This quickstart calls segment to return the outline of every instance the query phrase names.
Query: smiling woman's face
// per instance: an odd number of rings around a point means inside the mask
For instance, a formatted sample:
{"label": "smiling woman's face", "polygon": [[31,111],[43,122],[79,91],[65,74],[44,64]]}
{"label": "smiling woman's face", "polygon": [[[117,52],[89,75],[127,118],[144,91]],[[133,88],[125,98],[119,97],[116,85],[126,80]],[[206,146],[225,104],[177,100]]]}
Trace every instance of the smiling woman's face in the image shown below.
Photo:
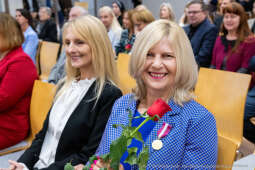
{"label": "smiling woman's face", "polygon": [[92,55],[90,46],[88,45],[86,41],[80,38],[80,37],[73,33],[73,31],[71,28],[67,28],[65,37],[64,39],[65,51],[70,60],[72,67],[79,69],[82,73],[82,71],[93,72],[92,61]]}
{"label": "smiling woman's face", "polygon": [[173,49],[170,42],[167,38],[164,38],[161,40],[151,48],[148,52],[145,64],[143,70],[142,75],[142,79],[146,87],[147,91],[147,92],[153,90],[153,91],[169,93],[174,85],[176,72],[176,60]]}

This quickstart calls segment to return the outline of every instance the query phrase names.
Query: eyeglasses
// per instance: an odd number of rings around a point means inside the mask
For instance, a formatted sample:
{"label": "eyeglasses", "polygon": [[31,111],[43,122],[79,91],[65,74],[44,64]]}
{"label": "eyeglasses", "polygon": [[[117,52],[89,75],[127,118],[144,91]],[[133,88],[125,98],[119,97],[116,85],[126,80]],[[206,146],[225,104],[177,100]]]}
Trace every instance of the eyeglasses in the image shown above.
{"label": "eyeglasses", "polygon": [[197,11],[187,11],[188,16],[189,15],[193,14],[197,14],[203,11],[201,10]]}

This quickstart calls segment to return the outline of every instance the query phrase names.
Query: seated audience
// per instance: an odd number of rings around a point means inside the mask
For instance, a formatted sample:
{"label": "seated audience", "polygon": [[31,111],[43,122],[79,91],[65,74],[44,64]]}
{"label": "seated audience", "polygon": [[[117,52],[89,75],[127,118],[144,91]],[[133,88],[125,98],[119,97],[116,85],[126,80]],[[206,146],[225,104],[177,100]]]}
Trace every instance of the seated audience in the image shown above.
{"label": "seated audience", "polygon": [[249,27],[254,34],[255,32],[255,2],[254,0],[253,7],[251,17],[248,21]]}
{"label": "seated audience", "polygon": [[221,70],[244,73],[248,73],[248,66],[250,59],[255,53],[255,38],[248,26],[247,22],[247,18],[245,12],[243,8],[239,3],[234,2],[228,4],[223,10],[223,24],[220,31],[220,36],[217,37],[213,51],[213,57],[211,67]]}
{"label": "seated audience", "polygon": [[37,72],[34,64],[30,57],[24,52],[21,46],[24,41],[24,36],[20,26],[18,22],[8,14],[0,13],[0,150],[16,144],[26,138],[28,134],[29,130],[29,110],[30,102],[34,80],[37,79]]}
{"label": "seated audience", "polygon": [[130,52],[134,42],[135,41],[134,26],[132,19],[132,16],[133,10],[127,10],[129,11],[125,11],[123,17],[123,27],[126,29],[122,31],[121,37],[119,42],[115,47],[115,52],[118,57],[119,52],[120,53],[124,53],[123,52],[129,53]]}
{"label": "seated audience", "polygon": [[37,34],[34,30],[33,22],[32,17],[28,11],[24,9],[16,9],[16,19],[20,25],[24,35],[25,40],[23,44],[22,43],[22,47],[25,53],[26,53],[30,56],[34,63],[36,63],[36,54],[39,41]]}
{"label": "seated audience", "polygon": [[170,3],[164,2],[160,5],[160,19],[167,19],[171,21],[175,21],[175,15],[172,7]]}
{"label": "seated audience", "polygon": [[[64,50],[60,55],[57,62],[51,70],[48,80],[49,83],[57,84],[60,79],[64,78],[66,74],[65,70],[66,54]],[[73,7],[72,7],[69,13],[69,18],[68,20],[70,21],[80,16],[82,16],[88,14],[87,10],[79,6],[75,6]]]}
{"label": "seated audience", "polygon": [[125,7],[122,1],[118,0],[115,0],[112,4],[112,8],[115,15],[120,25],[123,26],[123,15],[125,11]]}
{"label": "seated audience", "polygon": [[[149,149],[149,158],[147,165],[144,169],[176,169],[184,169],[188,167],[192,167],[215,168],[217,159],[217,135],[216,122],[214,116],[202,106],[193,100],[193,96],[192,92],[196,83],[198,72],[197,66],[189,40],[182,28],[175,23],[167,20],[158,20],[148,25],[140,34],[137,38],[134,45],[129,66],[131,76],[136,79],[137,85],[133,92],[122,97],[115,102],[103,136],[96,154],[103,155],[110,151],[110,144],[121,135],[122,127],[113,128],[113,124],[121,124],[128,127],[129,121],[129,108],[131,111],[132,117],[132,126],[137,127],[145,118],[137,116],[144,113],[159,97],[169,104],[172,110],[167,112],[159,121],[155,122],[150,120],[143,125],[144,130],[139,129],[145,142],[144,146],[140,141],[134,140],[131,143],[132,147],[138,147],[138,153],[145,145]],[[157,132],[163,127],[163,123],[167,123],[172,127],[165,137],[160,139],[164,143],[159,148],[152,146],[152,142],[158,138]],[[131,166],[123,161],[128,155],[127,150],[123,155],[120,161],[125,170],[134,169],[139,169]],[[95,169],[104,168],[108,167],[108,163],[100,160],[93,165]]]}
{"label": "seated audience", "polygon": [[185,26],[184,29],[189,38],[190,39],[194,55],[197,63],[199,67],[209,67],[211,62],[213,46],[214,46],[215,40],[217,36],[217,30],[215,26],[216,25],[211,24],[208,18],[208,13],[207,8],[203,1],[197,0],[191,0],[187,5],[187,17],[189,25]]}
{"label": "seated audience", "polygon": [[[251,122],[253,118],[253,122],[255,119],[255,86],[253,86],[248,92],[246,100],[244,116],[244,123],[243,136],[247,139],[255,144],[255,124]],[[255,78],[255,56],[253,56],[250,61],[249,63],[249,67],[248,67],[251,72],[253,72],[252,75],[252,79],[254,84]]]}
{"label": "seated audience", "polygon": [[132,15],[132,21],[134,25],[134,30],[135,34],[136,34],[142,31],[144,27],[154,21],[155,19],[151,12],[147,9],[142,9],[144,10],[135,10]]}
{"label": "seated audience", "polygon": [[74,165],[87,162],[89,157],[93,155],[98,146],[105,128],[112,106],[116,99],[121,96],[121,91],[117,87],[118,77],[116,68],[113,57],[113,52],[103,24],[96,18],[92,16],[82,16],[65,24],[63,31],[63,41],[67,56],[66,64],[67,66],[66,70],[67,74],[62,84],[60,82],[54,103],[45,121],[42,129],[36,136],[31,145],[17,161],[11,161],[10,169],[26,170],[31,169],[59,170],[63,170],[66,163],[70,162]]}
{"label": "seated audience", "polygon": [[220,31],[220,29],[223,19],[223,10],[225,6],[226,8],[226,5],[232,2],[235,2],[235,0],[221,0],[219,3],[219,11],[215,12],[214,11],[213,22],[217,28],[218,31]]}
{"label": "seated audience", "polygon": [[52,12],[50,8],[48,7],[41,7],[39,11],[39,24],[37,26],[37,31],[39,39],[43,40],[44,41],[57,42],[57,28],[55,22],[51,20],[51,14]]}
{"label": "seated audience", "polygon": [[110,39],[113,49],[115,49],[115,47],[120,40],[120,36],[121,36],[122,29],[115,16],[113,11],[110,7],[106,6],[105,6],[101,8],[100,7],[98,15],[100,19],[104,25],[107,30],[109,39]]}

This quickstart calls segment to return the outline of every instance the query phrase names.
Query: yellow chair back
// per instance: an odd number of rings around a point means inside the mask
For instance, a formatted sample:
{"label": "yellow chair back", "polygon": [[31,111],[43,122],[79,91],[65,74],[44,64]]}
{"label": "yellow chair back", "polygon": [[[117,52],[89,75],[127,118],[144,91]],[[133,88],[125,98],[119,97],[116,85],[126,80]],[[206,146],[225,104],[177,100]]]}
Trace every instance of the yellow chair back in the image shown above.
{"label": "yellow chair back", "polygon": [[[237,73],[205,68],[200,68],[198,79],[195,90],[195,94],[197,97],[197,102],[206,107],[209,111],[213,113],[216,119],[218,135],[219,135],[219,143],[218,147],[219,151],[218,156],[218,164],[220,168],[223,160],[224,164],[226,159],[230,161],[229,165],[232,165],[235,157],[236,150],[242,142],[243,132],[243,126],[244,108],[247,94],[251,77],[250,75],[246,74]],[[229,147],[225,147],[231,142],[236,145],[234,147],[229,144]]]}
{"label": "yellow chair back", "polygon": [[34,139],[35,135],[41,130],[42,126],[48,112],[52,105],[55,94],[56,88],[57,87],[53,84],[48,83],[40,81],[41,80],[36,80],[34,84],[31,101],[30,108],[30,130],[31,128],[30,135],[30,139]]}
{"label": "yellow chair back", "polygon": [[77,2],[77,0],[74,4],[74,6],[79,6],[85,8],[87,11],[88,9],[88,2]]}
{"label": "yellow chair back", "polygon": [[128,70],[128,66],[130,58],[130,55],[124,53],[120,53],[117,60],[117,67],[120,78],[120,88],[122,91],[123,95],[131,92],[132,88],[134,88],[136,84],[135,80],[129,75]]}
{"label": "yellow chair back", "polygon": [[51,70],[56,63],[58,55],[59,47],[60,49],[60,44],[58,43],[43,41],[42,42],[40,49],[39,61],[40,79],[43,80],[48,80],[48,76],[49,76]]}

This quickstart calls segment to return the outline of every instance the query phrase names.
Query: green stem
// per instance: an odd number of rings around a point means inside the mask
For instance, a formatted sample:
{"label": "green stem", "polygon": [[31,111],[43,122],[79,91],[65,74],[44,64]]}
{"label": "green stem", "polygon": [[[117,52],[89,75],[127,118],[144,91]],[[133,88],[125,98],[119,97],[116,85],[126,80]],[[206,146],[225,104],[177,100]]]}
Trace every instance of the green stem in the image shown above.
{"label": "green stem", "polygon": [[134,137],[133,136],[145,123],[151,119],[150,117],[146,118],[135,130],[131,133],[130,137]]}

